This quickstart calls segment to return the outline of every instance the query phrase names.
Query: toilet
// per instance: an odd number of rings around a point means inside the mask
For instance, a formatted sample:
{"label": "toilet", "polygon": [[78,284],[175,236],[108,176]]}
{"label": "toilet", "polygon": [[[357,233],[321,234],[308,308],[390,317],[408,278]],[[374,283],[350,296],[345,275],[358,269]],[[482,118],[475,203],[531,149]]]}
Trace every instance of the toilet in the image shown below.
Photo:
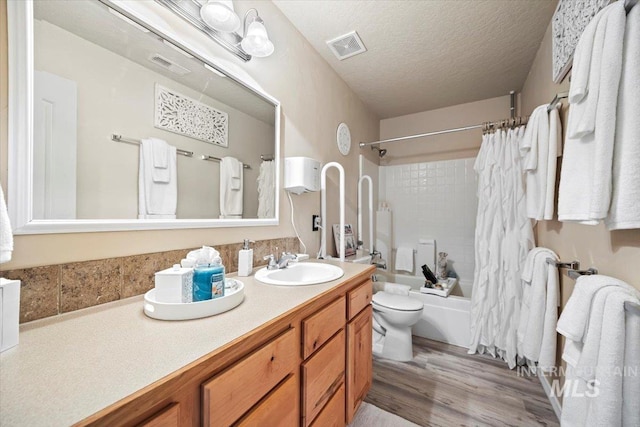
{"label": "toilet", "polygon": [[385,358],[398,361],[409,361],[413,359],[412,338],[412,332],[411,327],[419,321],[424,307],[421,302],[408,296],[379,291],[372,297],[373,317],[373,351],[375,355]]}

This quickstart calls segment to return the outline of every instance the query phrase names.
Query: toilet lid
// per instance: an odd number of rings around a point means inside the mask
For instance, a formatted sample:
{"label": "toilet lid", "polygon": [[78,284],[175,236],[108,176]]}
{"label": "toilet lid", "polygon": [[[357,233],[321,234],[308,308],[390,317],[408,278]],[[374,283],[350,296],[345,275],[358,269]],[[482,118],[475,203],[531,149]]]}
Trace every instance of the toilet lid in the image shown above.
{"label": "toilet lid", "polygon": [[372,300],[375,304],[392,309],[406,311],[416,311],[423,308],[423,304],[416,299],[406,296],[397,294],[393,294],[382,291],[374,294]]}

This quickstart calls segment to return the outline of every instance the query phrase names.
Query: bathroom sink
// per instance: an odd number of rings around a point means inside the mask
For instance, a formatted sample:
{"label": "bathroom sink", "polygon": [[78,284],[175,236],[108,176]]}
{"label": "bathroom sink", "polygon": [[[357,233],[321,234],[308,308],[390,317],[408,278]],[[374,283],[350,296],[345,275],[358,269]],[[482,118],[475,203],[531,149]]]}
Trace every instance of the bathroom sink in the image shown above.
{"label": "bathroom sink", "polygon": [[318,284],[331,281],[340,278],[345,274],[342,268],[330,264],[312,263],[296,263],[290,264],[287,268],[275,270],[268,270],[266,267],[259,270],[255,273],[255,279],[265,284],[289,286],[297,286]]}

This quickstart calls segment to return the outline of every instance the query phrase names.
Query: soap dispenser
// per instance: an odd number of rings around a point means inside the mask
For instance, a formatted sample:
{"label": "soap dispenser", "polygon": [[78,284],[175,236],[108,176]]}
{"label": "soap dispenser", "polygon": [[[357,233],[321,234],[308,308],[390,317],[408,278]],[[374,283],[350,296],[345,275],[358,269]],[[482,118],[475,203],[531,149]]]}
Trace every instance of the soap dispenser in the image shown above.
{"label": "soap dispenser", "polygon": [[248,239],[244,239],[243,248],[239,251],[238,258],[238,277],[245,277],[250,276],[253,268],[253,249],[250,248],[250,244],[255,242]]}

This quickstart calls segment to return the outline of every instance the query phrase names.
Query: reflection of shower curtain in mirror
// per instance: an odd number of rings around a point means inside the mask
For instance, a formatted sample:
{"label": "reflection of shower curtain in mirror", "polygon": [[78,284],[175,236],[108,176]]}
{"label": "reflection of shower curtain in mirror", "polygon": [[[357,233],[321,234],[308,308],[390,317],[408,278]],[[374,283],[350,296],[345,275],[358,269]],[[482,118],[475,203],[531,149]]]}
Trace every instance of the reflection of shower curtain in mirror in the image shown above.
{"label": "reflection of shower curtain in mirror", "polygon": [[271,218],[275,217],[275,201],[274,197],[275,191],[275,168],[274,161],[263,161],[260,166],[259,175],[257,179],[258,191],[258,209],[257,214],[258,218]]}
{"label": "reflection of shower curtain in mirror", "polygon": [[478,176],[478,205],[475,236],[475,267],[471,314],[471,340],[468,353],[486,353],[502,357],[512,369],[516,363],[516,330],[518,323],[521,298],[521,268],[527,253],[534,245],[532,225],[526,214],[523,177],[519,148],[525,127],[500,131],[485,135],[474,167]]}

